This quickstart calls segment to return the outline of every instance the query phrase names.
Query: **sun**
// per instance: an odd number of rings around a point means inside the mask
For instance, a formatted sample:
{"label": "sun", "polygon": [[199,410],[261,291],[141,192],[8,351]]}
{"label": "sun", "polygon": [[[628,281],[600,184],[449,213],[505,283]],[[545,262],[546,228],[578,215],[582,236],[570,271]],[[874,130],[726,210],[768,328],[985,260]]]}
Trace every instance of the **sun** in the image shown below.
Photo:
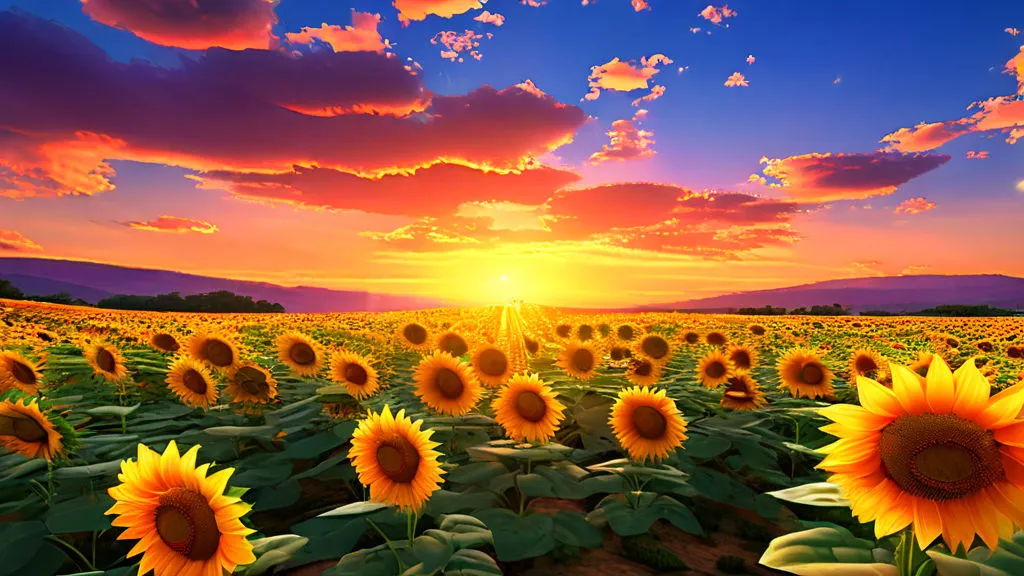
{"label": "sun", "polygon": [[506,275],[502,275],[500,279],[502,280],[500,281],[507,282],[508,280],[508,276]]}

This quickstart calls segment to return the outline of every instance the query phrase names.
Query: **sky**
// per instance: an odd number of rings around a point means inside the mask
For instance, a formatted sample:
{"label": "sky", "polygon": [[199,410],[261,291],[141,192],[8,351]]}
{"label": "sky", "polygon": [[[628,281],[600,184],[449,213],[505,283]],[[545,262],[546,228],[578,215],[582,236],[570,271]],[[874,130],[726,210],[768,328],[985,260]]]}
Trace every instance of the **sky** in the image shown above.
{"label": "sky", "polygon": [[495,304],[511,297],[560,306],[605,307],[667,302],[841,278],[922,274],[1024,274],[1024,107],[1024,2],[905,1],[740,0],[726,3],[684,0],[175,0],[0,0],[0,255],[83,260],[274,283],[426,296],[464,305]]}

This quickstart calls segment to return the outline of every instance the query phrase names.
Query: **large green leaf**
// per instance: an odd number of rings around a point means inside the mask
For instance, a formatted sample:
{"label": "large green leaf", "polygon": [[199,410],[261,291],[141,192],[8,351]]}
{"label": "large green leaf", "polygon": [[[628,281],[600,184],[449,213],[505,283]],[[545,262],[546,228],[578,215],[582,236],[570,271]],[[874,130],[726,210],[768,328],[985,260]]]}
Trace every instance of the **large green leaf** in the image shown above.
{"label": "large green leaf", "polygon": [[850,503],[843,495],[841,489],[838,485],[828,482],[816,482],[782,490],[765,493],[781,500],[806,505],[824,507],[849,507]]}
{"label": "large green leaf", "polygon": [[360,550],[346,554],[335,566],[323,572],[323,576],[394,576],[401,573],[398,563],[395,558],[396,553],[401,559],[405,566],[412,566],[417,564],[415,556],[407,540],[399,540],[391,543],[394,552],[386,543],[373,548]]}
{"label": "large green leaf", "polygon": [[44,544],[47,533],[47,527],[40,521],[27,521],[25,522],[9,522],[0,524],[0,576],[26,574],[32,572],[27,567]]}
{"label": "large green leaf", "polygon": [[483,521],[492,532],[494,540],[494,545],[499,561],[512,561],[541,556],[551,551],[554,546],[553,532],[554,522],[551,516],[537,514],[521,517],[506,509],[492,509],[479,512],[475,516]]}
{"label": "large green leaf", "polygon": [[838,526],[829,526],[793,533],[774,539],[760,559],[760,565],[802,576],[897,576],[898,572],[888,551],[876,548],[873,542],[855,537],[849,530]]}
{"label": "large green leaf", "polygon": [[455,552],[446,566],[444,572],[444,576],[501,576],[502,572],[499,566],[492,557],[478,550],[467,549],[463,549]]}
{"label": "large green leaf", "polygon": [[111,527],[111,516],[106,516],[105,512],[113,506],[114,500],[102,491],[53,504],[46,515],[45,520],[46,525],[50,532],[56,534],[67,533],[100,531]]}
{"label": "large green leaf", "polygon": [[1000,539],[999,544],[993,551],[983,547],[975,548],[968,553],[966,559],[954,557],[937,550],[931,550],[927,552],[937,567],[940,576],[1016,576],[1024,573],[1024,531],[1019,531],[1009,539]]}
{"label": "large green leaf", "polygon": [[553,532],[556,540],[568,545],[583,548],[600,548],[603,542],[601,531],[586,521],[585,516],[579,512],[562,510],[555,514]]}
{"label": "large green leaf", "polygon": [[630,493],[628,502],[625,495],[611,495],[602,500],[598,507],[587,516],[589,521],[599,523],[604,518],[615,533],[621,536],[633,536],[646,533],[657,519],[666,519],[678,528],[694,534],[703,535],[703,530],[693,513],[683,504],[671,497],[649,492]]}
{"label": "large green leaf", "polygon": [[261,576],[276,567],[292,559],[296,552],[302,548],[309,540],[306,538],[292,534],[282,535],[252,540],[253,552],[257,560],[251,564],[236,569],[235,574],[241,576]]}
{"label": "large green leaf", "polygon": [[729,439],[719,436],[712,436],[694,433],[685,441],[684,448],[688,455],[695,458],[708,459],[713,458],[728,451],[732,444]]}

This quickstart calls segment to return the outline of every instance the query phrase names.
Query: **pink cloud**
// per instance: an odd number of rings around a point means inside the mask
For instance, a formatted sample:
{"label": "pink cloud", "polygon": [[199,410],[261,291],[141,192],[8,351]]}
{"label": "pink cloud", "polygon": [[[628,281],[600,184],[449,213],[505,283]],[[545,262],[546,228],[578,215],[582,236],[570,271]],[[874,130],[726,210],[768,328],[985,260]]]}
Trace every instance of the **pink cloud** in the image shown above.
{"label": "pink cloud", "polygon": [[470,30],[466,30],[461,34],[454,31],[445,31],[439,32],[431,39],[431,43],[436,45],[440,44],[443,48],[440,53],[441,57],[452,61],[464,62],[462,54],[467,53],[473,58],[477,60],[481,59],[482,55],[477,49],[480,45],[479,40],[485,36]]}
{"label": "pink cloud", "polygon": [[[638,12],[651,9],[647,0],[631,0],[631,4],[635,12]],[[581,3],[583,6],[587,6],[597,1],[595,0],[582,0]]]}
{"label": "pink cloud", "polygon": [[971,150],[966,152],[966,159],[986,159],[990,156],[988,151],[975,151]]}
{"label": "pink cloud", "polygon": [[756,58],[751,54],[750,53],[746,59],[746,63],[751,66],[754,62],[755,64]]}
{"label": "pink cloud", "polygon": [[945,122],[923,123],[917,125],[913,128],[902,128],[882,138],[880,142],[889,144],[888,150],[908,153],[929,151],[939,147],[970,131],[964,127],[967,122],[961,121],[947,121]]}
{"label": "pink cloud", "polygon": [[632,105],[635,107],[641,106],[643,102],[649,102],[657,99],[664,95],[666,88],[660,85],[654,85],[649,94],[638,98],[632,101]]}
{"label": "pink cloud", "polygon": [[936,204],[921,197],[914,197],[906,200],[900,203],[894,210],[894,214],[904,214],[909,215],[921,213],[935,208]]}
{"label": "pink cloud", "polygon": [[364,13],[352,10],[352,25],[343,27],[324,23],[319,28],[303,27],[299,33],[285,33],[286,39],[292,44],[311,44],[315,41],[320,41],[330,45],[335,52],[346,52],[369,51],[382,53],[390,44],[383,39],[378,29],[381,19],[379,14]]}
{"label": "pink cloud", "polygon": [[610,144],[603,145],[601,150],[594,153],[590,156],[588,162],[594,165],[600,164],[611,160],[621,161],[653,157],[656,153],[653,146],[656,142],[652,139],[653,133],[649,131],[640,129],[637,125],[638,117],[634,116],[631,120],[617,120],[612,123],[612,128],[607,134],[610,138]]}
{"label": "pink cloud", "polygon": [[27,238],[17,231],[7,230],[0,229],[0,252],[39,252],[43,250],[42,246]]}
{"label": "pink cloud", "polygon": [[205,221],[196,219],[162,215],[155,219],[150,221],[136,221],[126,222],[125,225],[133,229],[157,232],[180,233],[186,233],[191,232],[203,234],[214,234],[220,229],[215,225]]}
{"label": "pink cloud", "polygon": [[492,24],[499,27],[503,25],[505,18],[503,15],[496,13],[492,13],[486,10],[474,18],[475,21]]}
{"label": "pink cloud", "polygon": [[721,25],[725,19],[735,17],[738,13],[734,10],[729,9],[727,4],[719,8],[709,4],[698,15],[716,25]]}
{"label": "pink cloud", "polygon": [[534,7],[539,7],[547,4],[547,0],[522,0],[519,2],[523,5]]}
{"label": "pink cloud", "polygon": [[604,64],[592,67],[589,80],[590,92],[584,98],[588,100],[596,100],[599,96],[602,89],[628,92],[649,87],[649,81],[661,70],[656,66],[663,65],[669,65],[674,62],[663,54],[655,54],[649,57],[642,57],[638,66],[635,61],[625,62],[616,57]]}
{"label": "pink cloud", "polygon": [[1015,37],[1021,33],[1019,29],[1011,27],[1007,27],[1004,31],[1014,37]]}
{"label": "pink cloud", "polygon": [[482,8],[482,2],[478,0],[393,0],[392,5],[397,9],[399,18],[403,25],[407,25],[412,21],[422,21],[432,14],[445,18],[450,18],[456,15],[465,13],[470,10]]}
{"label": "pink cloud", "polygon": [[727,78],[723,86],[730,87],[744,87],[749,86],[749,82],[748,82],[743,74],[739,72],[735,72]]}
{"label": "pink cloud", "polygon": [[227,0],[207,1],[185,0],[82,0],[84,13],[100,23],[128,31],[145,40],[157,44],[195,50],[220,47],[236,50],[252,48],[269,49],[276,39],[270,31],[277,20],[274,11],[276,3],[265,0]]}

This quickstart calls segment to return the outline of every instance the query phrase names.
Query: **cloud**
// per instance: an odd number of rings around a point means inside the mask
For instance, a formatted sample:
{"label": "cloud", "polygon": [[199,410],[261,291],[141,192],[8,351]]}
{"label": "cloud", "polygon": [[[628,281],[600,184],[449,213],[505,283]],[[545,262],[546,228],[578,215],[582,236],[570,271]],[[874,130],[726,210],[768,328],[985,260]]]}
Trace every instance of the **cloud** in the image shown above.
{"label": "cloud", "polygon": [[492,13],[485,10],[473,19],[476,21],[493,24],[500,27],[504,24],[505,17],[498,13]]}
{"label": "cloud", "polygon": [[498,231],[548,230],[545,215],[546,205],[529,205],[503,201],[498,202],[494,201],[483,202],[475,201],[460,205],[454,216],[462,218],[490,220],[489,230]]}
{"label": "cloud", "polygon": [[850,262],[849,267],[860,273],[869,273],[878,276],[884,276],[885,274],[878,269],[882,264],[882,262],[875,260],[869,260],[867,261],[858,261]]}
{"label": "cloud", "polygon": [[479,9],[483,7],[481,0],[393,0],[392,5],[397,9],[399,18],[403,25],[407,25],[412,21],[423,21],[430,15],[435,15],[445,18],[450,18],[456,15],[464,13],[474,9]]}
{"label": "cloud", "polygon": [[352,25],[343,27],[324,23],[319,28],[303,27],[299,33],[285,33],[286,38],[289,43],[311,45],[317,41],[327,44],[336,52],[349,52],[368,51],[382,53],[390,44],[383,39],[378,29],[381,19],[379,14],[364,13],[352,10]]}
{"label": "cloud", "polygon": [[754,62],[755,64],[756,58],[751,54],[750,53],[746,59],[746,63],[751,66]]}
{"label": "cloud", "polygon": [[921,123],[912,128],[902,128],[882,138],[880,142],[891,144],[886,149],[901,152],[923,152],[932,150],[968,132],[963,121],[947,121],[945,122]]}
{"label": "cloud", "polygon": [[0,127],[0,150],[0,194],[7,196],[93,194],[111,189],[109,160],[129,160],[179,166],[186,169],[277,172],[291,170],[294,165],[312,165],[366,175],[400,172],[442,161],[498,170],[520,169],[528,160],[568,143],[587,117],[579,107],[560,103],[539,90],[514,86],[499,90],[486,85],[463,95],[437,96],[425,92],[421,78],[396,56],[371,52],[316,52],[297,54],[257,50],[231,51],[215,48],[178,68],[166,69],[141,61],[115,62],[81,35],[57,24],[21,13],[1,12],[0,21],[0,76],[6,79],[0,87]]}
{"label": "cloud", "polygon": [[905,154],[882,152],[863,153],[813,153],[778,159],[761,158],[763,175],[777,181],[768,185],[777,188],[789,197],[808,203],[864,199],[876,196],[887,196],[912,179],[936,168],[951,160],[949,155]]}
{"label": "cloud", "polygon": [[39,252],[43,250],[43,247],[16,231],[0,229],[0,252]]}
{"label": "cloud", "polygon": [[1018,182],[1016,187],[1018,191],[1023,192],[1024,192],[1024,179],[1022,179],[1022,180]]}
{"label": "cloud", "polygon": [[602,89],[627,92],[640,89],[645,89],[649,87],[649,81],[661,70],[656,66],[663,65],[669,65],[674,62],[663,54],[655,54],[649,57],[641,58],[639,65],[634,61],[625,62],[616,57],[602,65],[591,67],[591,74],[588,79],[590,91],[585,97],[586,100],[596,100],[599,96]]}
{"label": "cloud", "polygon": [[727,4],[719,8],[709,4],[698,15],[716,25],[721,25],[725,19],[735,17],[738,13],[734,10],[729,9]]}
{"label": "cloud", "polygon": [[[647,0],[631,0],[631,4],[635,12],[638,12],[651,9]],[[582,0],[580,5],[587,6],[596,2],[596,0]],[[522,1],[525,5],[526,0]]]}
{"label": "cloud", "polygon": [[641,129],[636,125],[642,115],[646,117],[646,113],[629,119],[616,120],[612,124],[611,130],[606,133],[610,138],[610,143],[603,145],[601,150],[594,153],[590,156],[588,162],[595,165],[612,160],[621,161],[653,157],[656,153],[653,147],[655,142],[652,138],[653,132]]}
{"label": "cloud", "polygon": [[921,197],[915,197],[903,201],[892,211],[896,214],[904,214],[909,215],[921,213],[935,208],[936,204]]}
{"label": "cloud", "polygon": [[205,221],[196,219],[161,215],[156,220],[146,221],[135,221],[125,222],[124,225],[133,229],[157,232],[178,233],[184,233],[193,232],[203,234],[212,234],[218,232],[219,228],[215,225]]}
{"label": "cloud", "polygon": [[632,105],[636,107],[642,105],[642,103],[649,102],[657,99],[664,95],[666,88],[660,85],[656,85],[651,88],[651,92],[644,96],[638,98],[632,101]]}
{"label": "cloud", "polygon": [[749,86],[749,82],[748,82],[743,74],[739,72],[735,72],[729,76],[725,82],[723,86],[730,87],[744,87]]}
{"label": "cloud", "polygon": [[928,265],[907,265],[900,273],[901,276],[908,275],[916,275],[920,274],[930,268]]}
{"label": "cloud", "polygon": [[986,159],[990,156],[988,151],[976,151],[970,150],[966,152],[966,159]]}
{"label": "cloud", "polygon": [[480,46],[479,41],[484,35],[467,29],[464,33],[460,34],[454,31],[440,31],[431,39],[430,43],[436,45],[440,44],[443,48],[440,53],[441,57],[453,61],[463,62],[462,53],[467,53],[473,58],[477,60],[481,60],[482,54],[476,49]]}
{"label": "cloud", "polygon": [[1021,33],[1019,29],[1011,27],[1007,27],[1004,31],[1010,35],[1015,37]]}
{"label": "cloud", "polygon": [[534,7],[539,7],[547,4],[547,0],[520,0],[520,4],[529,6]]}
{"label": "cloud", "polygon": [[84,13],[98,22],[130,32],[152,43],[195,50],[219,47],[235,50],[254,48],[269,49],[276,40],[271,31],[277,20],[274,11],[277,2],[265,0],[82,0]]}

